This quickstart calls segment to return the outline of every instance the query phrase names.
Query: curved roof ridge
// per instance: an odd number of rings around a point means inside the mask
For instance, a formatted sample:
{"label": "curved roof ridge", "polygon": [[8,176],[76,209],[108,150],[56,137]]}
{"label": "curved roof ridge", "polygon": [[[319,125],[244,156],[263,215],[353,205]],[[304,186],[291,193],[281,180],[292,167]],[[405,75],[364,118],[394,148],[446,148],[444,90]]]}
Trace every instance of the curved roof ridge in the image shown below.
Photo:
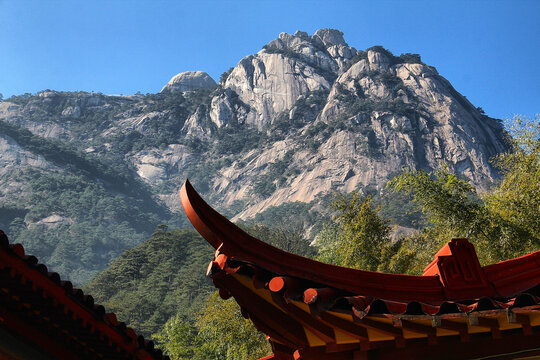
{"label": "curved roof ridge", "polygon": [[484,267],[480,266],[474,247],[467,239],[453,239],[436,254],[433,261],[426,269],[423,276],[383,273],[354,269],[323,263],[284,251],[251,236],[220,214],[204,201],[187,179],[180,191],[180,198],[186,214],[198,232],[217,250],[215,254],[223,254],[232,260],[236,259],[257,265],[276,274],[298,278],[344,291],[389,300],[403,302],[416,301],[434,304],[440,304],[446,301],[455,301],[480,298],[486,296],[510,297],[540,284],[540,251],[525,256]]}
{"label": "curved roof ridge", "polygon": [[275,273],[287,275],[304,279],[354,293],[363,293],[390,300],[405,301],[417,300],[436,303],[446,300],[443,293],[443,288],[438,276],[422,276],[382,273],[360,270],[327,264],[286,252],[253,237],[225,218],[206,203],[195,190],[187,179],[180,191],[181,202],[188,217],[194,226],[209,243],[221,253],[232,259],[236,259],[256,264]]}

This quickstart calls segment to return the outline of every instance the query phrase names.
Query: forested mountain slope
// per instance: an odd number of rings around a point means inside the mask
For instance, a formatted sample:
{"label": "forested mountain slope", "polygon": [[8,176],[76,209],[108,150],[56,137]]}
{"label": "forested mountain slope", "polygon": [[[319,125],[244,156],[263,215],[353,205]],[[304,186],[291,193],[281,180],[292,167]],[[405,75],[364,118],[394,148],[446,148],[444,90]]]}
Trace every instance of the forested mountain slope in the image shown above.
{"label": "forested mountain slope", "polygon": [[125,252],[107,269],[94,278],[86,287],[98,303],[105,305],[109,311],[115,312],[122,321],[126,321],[140,332],[148,336],[158,331],[168,319],[177,314],[191,316],[200,309],[206,299],[214,290],[213,283],[204,275],[209,259],[208,254],[212,253],[211,247],[193,230],[168,230],[166,226],[160,226],[147,241]]}

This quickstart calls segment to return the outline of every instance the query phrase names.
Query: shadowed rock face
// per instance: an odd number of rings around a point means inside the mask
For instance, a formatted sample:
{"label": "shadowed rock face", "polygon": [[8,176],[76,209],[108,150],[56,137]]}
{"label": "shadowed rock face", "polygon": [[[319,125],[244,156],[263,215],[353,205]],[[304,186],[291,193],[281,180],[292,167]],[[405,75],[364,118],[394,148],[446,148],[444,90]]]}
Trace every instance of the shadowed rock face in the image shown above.
{"label": "shadowed rock face", "polygon": [[[491,157],[506,149],[501,123],[481,113],[431,66],[425,64],[415,55],[394,56],[379,45],[363,51],[347,45],[341,31],[323,28],[312,35],[297,30],[294,35],[283,33],[257,53],[244,58],[217,83],[202,71],[178,73],[157,95],[107,96],[100,94],[45,92],[23,104],[8,101],[0,102],[0,120],[25,128],[37,135],[66,141],[96,157],[113,155],[133,166],[133,174],[159,191],[159,196],[171,209],[180,210],[176,190],[187,176],[192,177],[195,188],[210,194],[223,210],[242,202],[239,218],[248,218],[269,207],[291,201],[312,202],[318,195],[335,191],[350,192],[368,186],[382,187],[386,181],[404,167],[430,170],[445,162],[457,173],[479,185],[492,181],[499,176],[489,163]],[[11,150],[0,154],[0,163],[16,168],[15,158],[26,166],[44,166],[39,157],[22,151],[17,155],[17,143],[5,138],[3,146]],[[93,120],[97,125],[90,129]]]}
{"label": "shadowed rock face", "polygon": [[212,89],[218,86],[216,83],[206,72],[200,71],[187,71],[176,75],[165,85],[161,91],[162,92],[170,91],[171,92],[177,92],[192,91],[202,89]]}

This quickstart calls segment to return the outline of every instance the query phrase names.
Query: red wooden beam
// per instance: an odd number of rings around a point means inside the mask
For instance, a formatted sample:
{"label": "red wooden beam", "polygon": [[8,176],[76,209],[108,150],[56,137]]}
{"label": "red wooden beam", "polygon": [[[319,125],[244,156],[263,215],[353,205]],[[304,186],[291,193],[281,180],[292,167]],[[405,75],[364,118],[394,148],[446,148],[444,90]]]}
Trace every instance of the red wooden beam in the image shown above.
{"label": "red wooden beam", "polygon": [[313,304],[317,302],[326,302],[334,300],[337,295],[337,293],[335,289],[327,287],[323,288],[310,288],[305,290],[303,298],[305,304]]}
{"label": "red wooden beam", "polygon": [[523,336],[520,331],[510,330],[505,330],[503,335],[504,341],[497,339],[493,339],[491,335],[487,333],[470,334],[471,341],[464,343],[453,336],[443,336],[438,338],[439,344],[427,346],[424,339],[411,339],[407,340],[407,347],[402,349],[396,349],[386,342],[377,348],[377,343],[367,351],[367,359],[372,360],[419,359],[426,360],[467,360],[480,358],[507,359],[527,358],[540,355],[540,349],[538,345],[540,342],[540,334],[535,332],[533,336]]}
{"label": "red wooden beam", "polygon": [[302,282],[298,280],[287,276],[278,276],[272,278],[268,284],[268,289],[274,293],[283,292],[286,302],[299,298],[303,292]]}
{"label": "red wooden beam", "polygon": [[293,358],[293,354],[296,348],[292,348],[276,342],[271,340],[270,339],[270,344],[274,353],[276,360],[294,360]]}
{"label": "red wooden beam", "polygon": [[512,311],[507,311],[508,322],[511,323],[521,324],[523,333],[525,336],[529,336],[533,334],[532,328],[530,324],[530,319],[529,315],[520,313],[516,313]]}
{"label": "red wooden beam", "polygon": [[267,287],[273,276],[272,274],[265,271],[259,267],[250,264],[246,266],[248,266],[252,269],[254,273],[252,277],[252,282],[255,289],[261,289]]}
{"label": "red wooden beam", "polygon": [[352,351],[331,352],[327,352],[327,349],[324,347],[319,347],[315,348],[308,348],[298,349],[294,352],[293,356],[294,360],[352,360]]}
{"label": "red wooden beam", "polygon": [[3,320],[3,325],[14,332],[19,337],[34,344],[38,347],[50,354],[60,359],[71,360],[82,360],[80,356],[66,349],[66,347],[58,344],[58,341],[48,336],[48,334],[41,332],[34,326],[28,324],[22,319],[10,313],[0,306],[0,316]]}
{"label": "red wooden beam", "polygon": [[348,352],[360,350],[360,343],[348,343],[346,344],[330,344],[326,345],[326,353],[327,353]]}
{"label": "red wooden beam", "polygon": [[537,285],[540,277],[540,250],[527,255],[486,266],[482,269],[488,280],[493,286],[500,297],[510,297],[520,292],[523,292]]}
{"label": "red wooden beam", "polygon": [[372,329],[383,333],[390,336],[394,337],[396,347],[401,348],[405,347],[405,342],[402,329],[397,328],[392,325],[381,322],[371,319],[367,317],[361,318],[353,314],[353,318],[354,322],[364,327]]}

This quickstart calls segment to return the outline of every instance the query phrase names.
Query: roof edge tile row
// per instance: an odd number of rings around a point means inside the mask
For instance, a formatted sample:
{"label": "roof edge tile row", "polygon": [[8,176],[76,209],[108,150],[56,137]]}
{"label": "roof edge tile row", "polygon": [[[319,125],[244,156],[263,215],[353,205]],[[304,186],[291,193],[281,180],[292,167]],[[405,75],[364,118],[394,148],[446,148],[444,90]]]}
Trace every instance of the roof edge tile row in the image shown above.
{"label": "roof edge tile row", "polygon": [[[168,356],[163,355],[162,351],[154,348],[154,342],[146,340],[123,322],[119,322],[114,313],[106,313],[104,306],[94,303],[93,297],[74,287],[71,282],[62,280],[57,273],[48,271],[46,266],[38,262],[36,257],[26,254],[21,244],[11,244],[4,232],[0,230],[0,295],[4,322],[0,323],[5,328],[19,337],[28,339],[35,344],[44,346],[51,342],[50,351],[60,351],[59,358],[88,359],[111,358],[145,360],[169,360]],[[63,347],[70,349],[71,355],[67,357],[67,352],[58,350]],[[56,347],[55,342],[61,345]]]}

